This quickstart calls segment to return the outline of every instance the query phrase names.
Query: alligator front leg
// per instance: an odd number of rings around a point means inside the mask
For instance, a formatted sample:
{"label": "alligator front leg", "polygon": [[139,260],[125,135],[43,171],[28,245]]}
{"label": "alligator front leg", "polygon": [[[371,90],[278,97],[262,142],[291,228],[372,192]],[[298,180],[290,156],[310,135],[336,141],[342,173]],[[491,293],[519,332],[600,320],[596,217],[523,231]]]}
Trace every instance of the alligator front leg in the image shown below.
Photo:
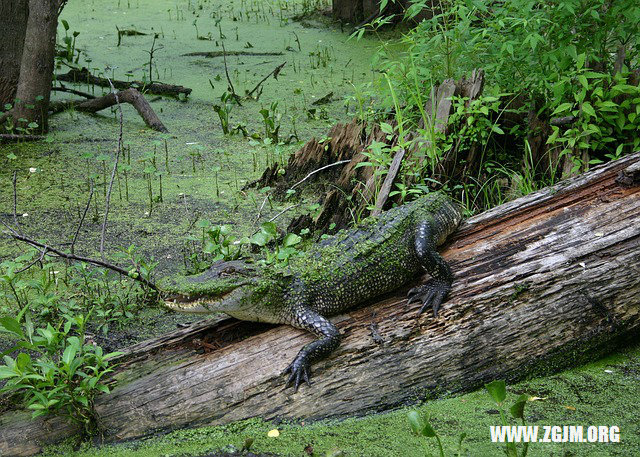
{"label": "alligator front leg", "polygon": [[302,381],[306,381],[310,386],[310,368],[311,364],[325,357],[335,350],[340,344],[341,336],[337,328],[323,316],[307,308],[300,308],[295,310],[291,325],[311,332],[320,338],[304,346],[299,352],[293,361],[287,368],[284,373],[291,372],[287,382],[287,386],[294,382],[294,392],[297,392],[299,386]]}
{"label": "alligator front leg", "polygon": [[414,242],[415,253],[421,265],[432,277],[426,284],[412,288],[408,293],[408,303],[419,300],[423,303],[419,313],[423,313],[430,304],[436,317],[441,304],[444,300],[451,289],[451,285],[453,280],[453,275],[449,266],[436,250],[436,241],[437,235],[428,221],[424,221],[417,225]]}

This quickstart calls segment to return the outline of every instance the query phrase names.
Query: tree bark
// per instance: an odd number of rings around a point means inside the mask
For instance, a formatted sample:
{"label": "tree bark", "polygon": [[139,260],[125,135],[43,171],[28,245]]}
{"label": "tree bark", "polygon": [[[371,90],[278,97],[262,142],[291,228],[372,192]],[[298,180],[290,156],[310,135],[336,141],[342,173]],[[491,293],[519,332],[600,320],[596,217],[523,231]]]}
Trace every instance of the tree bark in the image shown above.
{"label": "tree bark", "polygon": [[39,131],[44,132],[48,131],[48,125],[47,112],[49,103],[54,63],[56,35],[58,16],[61,9],[66,0],[29,0],[29,12],[20,69],[20,76],[16,93],[16,103],[11,114],[14,120],[25,119],[29,122],[36,122],[39,126]]}
{"label": "tree bark", "polygon": [[6,104],[14,105],[20,70],[20,68],[26,31],[28,15],[28,0],[0,0],[0,39],[2,43],[0,47],[0,111],[3,111]]}
{"label": "tree bark", "polygon": [[[312,335],[286,326],[271,326],[230,321],[205,322],[129,349],[112,377],[119,383],[110,394],[97,398],[96,408],[108,440],[122,440],[145,435],[153,431],[208,424],[220,424],[251,417],[312,419],[363,414],[438,395],[468,391],[498,377],[513,382],[527,375],[549,373],[592,359],[613,349],[619,342],[640,334],[640,152],[575,178],[501,206],[467,220],[442,253],[455,273],[454,288],[438,317],[416,315],[420,304],[406,305],[406,287],[370,305],[332,319],[344,336],[342,345],[331,357],[314,365],[313,386],[304,385],[297,394],[285,386],[282,371]],[[0,417],[0,454],[17,455],[38,439],[49,440],[42,421],[30,423],[15,412]],[[64,435],[52,421],[49,426],[60,437]]]}

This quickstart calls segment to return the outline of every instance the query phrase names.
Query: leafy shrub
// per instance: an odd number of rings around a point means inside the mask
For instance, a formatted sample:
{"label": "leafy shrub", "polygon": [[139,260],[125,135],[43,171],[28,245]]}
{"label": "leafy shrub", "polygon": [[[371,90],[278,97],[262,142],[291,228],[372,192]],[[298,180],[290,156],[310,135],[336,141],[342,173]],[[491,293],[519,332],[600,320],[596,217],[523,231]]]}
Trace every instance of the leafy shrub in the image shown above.
{"label": "leafy shrub", "polygon": [[[52,413],[68,418],[81,425],[86,433],[93,433],[96,429],[96,417],[94,409],[94,399],[100,393],[109,393],[109,388],[102,381],[103,376],[112,371],[108,361],[121,353],[115,352],[104,355],[101,347],[85,342],[85,327],[89,316],[67,316],[64,322],[54,326],[49,323],[44,327],[35,328],[28,312],[17,319],[6,317],[0,318],[0,332],[8,333],[16,339],[16,345],[3,354],[4,364],[0,365],[0,379],[6,382],[0,392],[8,392],[16,394],[28,409],[32,410],[33,417]],[[14,359],[6,354],[19,349],[21,351]]]}
{"label": "leafy shrub", "polygon": [[[412,19],[425,9],[428,16],[404,35],[401,47],[383,42],[375,62],[382,75],[378,80],[357,89],[355,98],[361,118],[380,123],[392,113],[396,120],[398,144],[405,141],[403,132],[416,131],[420,159],[403,166],[395,194],[402,198],[422,190],[421,186],[450,189],[460,199],[471,205],[470,210],[483,209],[500,202],[503,198],[486,198],[489,189],[502,195],[539,188],[555,182],[559,159],[566,157],[576,173],[605,160],[617,158],[638,148],[640,141],[636,134],[640,120],[640,91],[630,70],[638,68],[640,39],[640,4],[633,0],[615,2],[574,0],[489,2],[485,0],[454,0],[450,2],[415,1],[406,11],[405,18]],[[485,98],[466,103],[456,99],[445,138],[434,130],[425,105],[429,99],[429,90],[447,78],[457,79],[469,75],[474,68],[485,69]],[[473,173],[459,176],[442,173],[442,161],[456,151],[475,146],[482,149]],[[571,120],[563,126],[554,126],[548,141],[547,152],[542,156],[532,153],[527,137],[539,135],[527,121],[533,115],[549,124],[552,117],[571,116]],[[505,112],[512,111],[519,123],[509,126],[509,132],[500,122]],[[374,29],[391,21],[383,16],[372,24]],[[375,102],[366,107],[366,94]],[[386,155],[392,156],[393,148],[387,147]],[[379,163],[385,163],[385,158],[377,157]]]}

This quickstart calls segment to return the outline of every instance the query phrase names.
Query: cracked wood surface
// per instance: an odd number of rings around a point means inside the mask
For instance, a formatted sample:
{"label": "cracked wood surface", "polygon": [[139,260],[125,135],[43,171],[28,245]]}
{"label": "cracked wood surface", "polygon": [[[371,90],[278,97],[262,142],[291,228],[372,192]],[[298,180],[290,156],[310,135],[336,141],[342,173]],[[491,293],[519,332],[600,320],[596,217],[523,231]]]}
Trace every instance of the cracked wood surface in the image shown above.
{"label": "cracked wood surface", "polygon": [[[208,321],[129,348],[114,378],[120,381],[111,394],[99,397],[95,403],[108,440],[130,439],[161,430],[208,424],[220,424],[251,417],[308,419],[347,416],[379,411],[441,393],[469,391],[497,377],[513,381],[534,370],[551,372],[606,352],[622,339],[638,335],[640,326],[640,178],[636,172],[640,154],[635,154],[584,175],[505,204],[467,220],[442,253],[456,274],[452,293],[436,319],[426,313],[418,318],[419,304],[407,305],[404,296],[409,285],[371,304],[332,319],[344,336],[341,347],[329,358],[313,365],[313,386],[303,385],[297,394],[284,386],[285,377],[280,374],[303,345],[314,338],[308,333],[285,326],[271,326],[225,320]],[[0,455],[27,455],[39,446],[37,441],[51,441],[71,433],[56,418],[29,423],[22,412],[0,416]],[[376,325],[378,338],[372,338],[371,325]],[[24,429],[29,429],[29,443],[24,442]]]}

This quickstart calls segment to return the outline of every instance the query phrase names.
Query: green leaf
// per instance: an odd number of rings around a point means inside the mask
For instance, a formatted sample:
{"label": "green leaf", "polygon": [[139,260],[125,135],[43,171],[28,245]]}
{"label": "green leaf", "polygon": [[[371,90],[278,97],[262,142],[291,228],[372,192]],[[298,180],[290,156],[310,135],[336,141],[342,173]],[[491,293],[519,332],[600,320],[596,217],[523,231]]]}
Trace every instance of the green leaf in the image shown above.
{"label": "green leaf", "polygon": [[270,240],[270,239],[266,234],[262,232],[258,232],[251,237],[250,241],[251,243],[262,247],[266,245]]}
{"label": "green leaf", "polygon": [[383,133],[389,134],[393,134],[393,127],[389,124],[384,122],[380,122],[380,127]]}
{"label": "green leaf", "polygon": [[76,348],[72,346],[68,346],[64,351],[62,358],[62,360],[66,365],[70,365],[71,361],[74,359],[77,352]]}
{"label": "green leaf", "polygon": [[423,429],[422,434],[427,437],[435,437],[437,434],[433,428],[430,423],[426,422]]}
{"label": "green leaf", "polygon": [[207,241],[204,248],[203,247],[203,252],[207,254],[211,254],[216,251],[216,247],[219,246],[209,241]]}
{"label": "green leaf", "polygon": [[524,419],[524,409],[526,404],[528,400],[528,395],[522,393],[517,399],[513,406],[509,409],[512,416],[516,419]]}
{"label": "green leaf", "polygon": [[293,233],[288,233],[283,240],[283,245],[284,247],[288,247],[293,246],[299,243],[302,239],[301,237]]}
{"label": "green leaf", "polygon": [[107,394],[111,391],[110,390],[106,385],[101,384],[96,387],[97,390],[106,394]]}
{"label": "green leaf", "polygon": [[504,401],[506,397],[506,385],[504,380],[496,380],[484,385],[485,387],[492,398],[496,403],[500,403]]}
{"label": "green leaf", "polygon": [[22,353],[19,353],[16,359],[16,364],[18,368],[22,371],[31,364],[31,358],[29,354],[24,352],[20,352]]}
{"label": "green leaf", "polygon": [[573,104],[571,103],[562,103],[552,112],[552,116],[553,115],[564,112],[572,108]]}
{"label": "green leaf", "polygon": [[590,103],[588,102],[584,102],[582,106],[582,108],[583,112],[589,115],[589,116],[596,117],[596,113],[594,109]]}
{"label": "green leaf", "polygon": [[42,404],[36,403],[35,403],[28,405],[28,409],[38,410],[42,410],[46,409],[46,406]]}
{"label": "green leaf", "polygon": [[492,131],[493,131],[498,134],[503,135],[504,133],[504,131],[499,127],[495,124],[492,124],[491,127]]}
{"label": "green leaf", "polygon": [[587,78],[583,75],[578,75],[578,81],[586,88],[588,88],[588,82]]}
{"label": "green leaf", "polygon": [[7,379],[13,377],[19,377],[20,375],[13,370],[8,367],[4,365],[0,365],[0,380],[5,379]]}
{"label": "green leaf", "polygon": [[410,411],[407,416],[409,423],[413,433],[417,435],[421,435],[424,428],[424,422],[420,414],[416,411]]}
{"label": "green leaf", "polygon": [[578,55],[576,61],[576,65],[579,70],[583,68],[585,63],[586,58],[586,54],[585,53],[581,53],[583,54]]}
{"label": "green leaf", "polygon": [[19,322],[13,318],[8,316],[0,318],[0,331],[6,331],[14,334],[20,337],[20,338],[24,338],[24,334],[22,330],[21,326]]}
{"label": "green leaf", "polygon": [[266,222],[262,224],[261,225],[261,230],[265,233],[274,237],[277,235],[277,228],[275,223],[271,222]]}
{"label": "green leaf", "polygon": [[66,32],[67,31],[68,31],[70,27],[69,26],[68,22],[66,20],[62,19],[61,22]]}

